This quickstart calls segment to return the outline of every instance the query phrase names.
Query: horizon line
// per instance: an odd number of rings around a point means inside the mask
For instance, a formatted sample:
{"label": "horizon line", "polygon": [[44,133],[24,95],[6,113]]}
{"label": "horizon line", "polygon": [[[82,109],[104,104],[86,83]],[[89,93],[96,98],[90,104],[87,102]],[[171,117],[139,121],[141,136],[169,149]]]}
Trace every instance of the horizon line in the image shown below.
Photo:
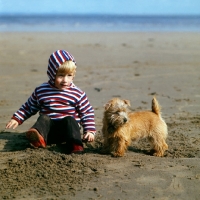
{"label": "horizon line", "polygon": [[72,14],[64,13],[58,13],[54,14],[46,13],[30,13],[32,14],[26,13],[6,13],[2,14],[1,12],[0,16],[95,16],[93,15],[100,16],[127,16],[134,17],[143,16],[145,17],[156,16],[160,17],[159,16],[169,17],[168,16],[172,17],[187,16],[187,17],[191,16],[199,16],[200,18],[200,14],[116,14],[100,13],[102,14],[96,13],[89,13],[85,14],[81,13],[70,13]]}

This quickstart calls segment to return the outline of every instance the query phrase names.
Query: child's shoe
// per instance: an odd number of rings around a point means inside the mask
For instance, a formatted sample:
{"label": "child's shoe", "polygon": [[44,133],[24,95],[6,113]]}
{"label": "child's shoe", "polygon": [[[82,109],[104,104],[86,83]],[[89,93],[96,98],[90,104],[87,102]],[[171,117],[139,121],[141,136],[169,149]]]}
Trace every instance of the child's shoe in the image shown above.
{"label": "child's shoe", "polygon": [[26,132],[26,136],[30,143],[30,145],[34,147],[35,148],[41,147],[45,148],[46,146],[46,141],[45,143],[44,139],[36,129],[32,128],[30,129],[28,129],[30,130]]}
{"label": "child's shoe", "polygon": [[73,149],[71,153],[78,154],[82,154],[84,151],[83,146],[76,144],[73,143]]}

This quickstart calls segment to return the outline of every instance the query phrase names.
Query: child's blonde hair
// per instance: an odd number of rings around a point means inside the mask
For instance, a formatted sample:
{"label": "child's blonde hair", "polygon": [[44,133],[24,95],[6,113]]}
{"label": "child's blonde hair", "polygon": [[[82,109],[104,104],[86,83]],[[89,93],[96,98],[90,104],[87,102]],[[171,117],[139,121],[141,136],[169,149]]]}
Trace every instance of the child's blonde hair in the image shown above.
{"label": "child's blonde hair", "polygon": [[70,60],[65,62],[58,68],[57,74],[59,71],[59,73],[70,74],[68,73],[73,73],[74,76],[76,72],[76,66],[74,62]]}

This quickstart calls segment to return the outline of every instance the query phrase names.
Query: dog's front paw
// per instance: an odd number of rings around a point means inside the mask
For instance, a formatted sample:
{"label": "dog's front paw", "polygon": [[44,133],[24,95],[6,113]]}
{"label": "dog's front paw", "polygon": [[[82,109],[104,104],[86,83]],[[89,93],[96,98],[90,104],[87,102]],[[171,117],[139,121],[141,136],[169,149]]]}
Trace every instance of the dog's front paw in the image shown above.
{"label": "dog's front paw", "polygon": [[114,157],[120,157],[124,156],[124,153],[116,152],[111,152],[111,155]]}
{"label": "dog's front paw", "polygon": [[153,154],[153,155],[159,157],[163,157],[164,153],[162,152],[156,152],[154,153]]}

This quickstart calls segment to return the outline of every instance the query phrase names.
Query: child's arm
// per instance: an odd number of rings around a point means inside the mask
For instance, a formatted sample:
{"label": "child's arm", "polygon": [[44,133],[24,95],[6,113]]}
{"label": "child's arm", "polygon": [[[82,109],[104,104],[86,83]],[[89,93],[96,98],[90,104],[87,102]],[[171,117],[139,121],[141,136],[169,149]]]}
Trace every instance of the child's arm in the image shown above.
{"label": "child's arm", "polygon": [[11,128],[15,129],[19,124],[16,120],[12,119],[6,124],[6,130],[7,128]]}
{"label": "child's arm", "polygon": [[93,142],[94,140],[94,134],[90,132],[88,132],[84,134],[83,137],[83,141],[88,142]]}
{"label": "child's arm", "polygon": [[[83,132],[87,135],[88,133],[92,134],[93,132],[93,136],[90,136],[93,138],[95,134],[96,132],[94,116],[94,110],[92,106],[91,106],[85,93],[84,93],[79,100],[77,104],[77,111],[81,120],[81,125],[83,128]],[[93,140],[95,139],[91,139]]]}
{"label": "child's arm", "polygon": [[40,105],[38,105],[36,92],[37,88],[35,90],[25,103],[20,107],[20,109],[13,114],[12,119],[13,119],[18,122],[18,125],[21,125],[22,123],[33,115],[35,115],[40,109]]}

